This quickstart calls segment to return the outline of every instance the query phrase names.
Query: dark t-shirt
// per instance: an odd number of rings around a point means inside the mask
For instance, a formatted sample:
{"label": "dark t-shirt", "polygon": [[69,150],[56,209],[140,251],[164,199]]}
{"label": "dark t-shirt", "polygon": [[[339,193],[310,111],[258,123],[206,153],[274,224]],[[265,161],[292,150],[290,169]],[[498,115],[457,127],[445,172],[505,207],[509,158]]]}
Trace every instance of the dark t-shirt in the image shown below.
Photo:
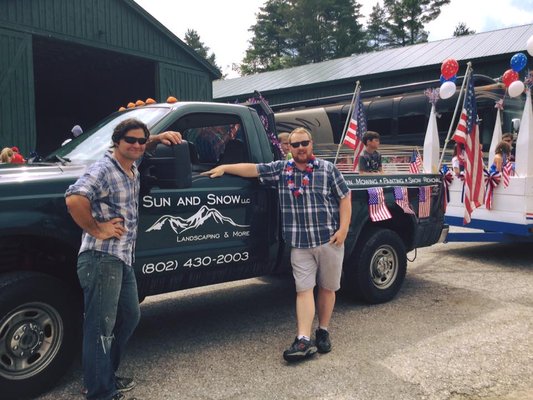
{"label": "dark t-shirt", "polygon": [[382,161],[381,156],[379,152],[375,151],[371,154],[364,149],[359,158],[359,172],[379,172],[382,165]]}

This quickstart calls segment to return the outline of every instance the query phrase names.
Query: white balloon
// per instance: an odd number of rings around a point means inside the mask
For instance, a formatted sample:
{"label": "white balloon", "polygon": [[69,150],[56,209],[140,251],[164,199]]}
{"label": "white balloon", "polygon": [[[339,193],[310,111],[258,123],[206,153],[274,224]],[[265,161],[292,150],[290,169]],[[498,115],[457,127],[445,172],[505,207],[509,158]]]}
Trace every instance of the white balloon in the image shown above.
{"label": "white balloon", "polygon": [[532,37],[531,35],[527,41],[527,43],[526,48],[528,52],[532,57],[533,55],[533,34]]}
{"label": "white balloon", "polygon": [[509,95],[511,97],[516,97],[520,95],[524,92],[525,87],[523,82],[519,80],[518,80],[511,83],[508,89]]}
{"label": "white balloon", "polygon": [[447,99],[451,97],[455,94],[456,90],[456,85],[455,83],[450,81],[445,81],[441,86],[439,92],[439,96],[443,99]]}

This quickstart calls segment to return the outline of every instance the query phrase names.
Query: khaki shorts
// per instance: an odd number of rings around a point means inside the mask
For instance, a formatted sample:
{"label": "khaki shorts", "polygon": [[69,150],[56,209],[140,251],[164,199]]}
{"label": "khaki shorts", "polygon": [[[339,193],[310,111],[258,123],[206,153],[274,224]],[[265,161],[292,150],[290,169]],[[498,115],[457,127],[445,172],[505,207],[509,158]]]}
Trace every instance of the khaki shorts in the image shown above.
{"label": "khaki shorts", "polygon": [[340,287],[340,283],[344,253],[344,244],[341,246],[327,243],[313,248],[291,248],[291,264],[297,292],[305,291],[313,288],[318,283],[319,287],[333,291],[337,291]]}

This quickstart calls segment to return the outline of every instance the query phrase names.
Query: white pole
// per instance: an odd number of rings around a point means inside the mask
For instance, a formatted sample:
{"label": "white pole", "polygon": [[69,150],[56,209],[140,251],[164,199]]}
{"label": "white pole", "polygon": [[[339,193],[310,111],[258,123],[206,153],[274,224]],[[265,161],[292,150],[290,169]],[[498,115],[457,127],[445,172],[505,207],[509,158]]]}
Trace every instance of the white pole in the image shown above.
{"label": "white pole", "polygon": [[350,105],[348,113],[343,130],[343,134],[341,136],[334,161],[334,165],[336,165],[340,150],[341,147],[343,143],[347,130],[348,125],[355,105],[355,99],[357,94],[360,89],[360,81],[357,81]]}
{"label": "white pole", "polygon": [[470,79],[470,75],[472,70],[472,66],[471,62],[467,62],[467,68],[462,84],[457,101],[453,116],[450,125],[448,133],[444,143],[443,148],[437,170],[440,170],[443,160],[446,148],[449,142],[452,131],[454,125],[453,124],[455,120],[457,114],[458,108],[465,85],[468,81]]}

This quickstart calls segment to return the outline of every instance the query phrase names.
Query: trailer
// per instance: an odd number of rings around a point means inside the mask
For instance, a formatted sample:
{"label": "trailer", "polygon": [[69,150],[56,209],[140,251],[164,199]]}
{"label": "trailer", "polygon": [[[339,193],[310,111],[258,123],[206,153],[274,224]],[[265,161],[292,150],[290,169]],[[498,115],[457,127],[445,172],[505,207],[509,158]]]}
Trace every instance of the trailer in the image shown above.
{"label": "trailer", "polygon": [[449,194],[449,200],[445,215],[445,222],[451,226],[459,226],[478,230],[456,232],[452,229],[447,238],[447,242],[533,242],[533,118],[531,94],[528,89],[516,144],[516,159],[514,167],[514,173],[509,179],[509,184],[506,188],[502,180],[493,191],[492,207],[488,209],[484,205],[473,211],[470,222],[464,226],[463,181],[456,176],[448,186]]}

